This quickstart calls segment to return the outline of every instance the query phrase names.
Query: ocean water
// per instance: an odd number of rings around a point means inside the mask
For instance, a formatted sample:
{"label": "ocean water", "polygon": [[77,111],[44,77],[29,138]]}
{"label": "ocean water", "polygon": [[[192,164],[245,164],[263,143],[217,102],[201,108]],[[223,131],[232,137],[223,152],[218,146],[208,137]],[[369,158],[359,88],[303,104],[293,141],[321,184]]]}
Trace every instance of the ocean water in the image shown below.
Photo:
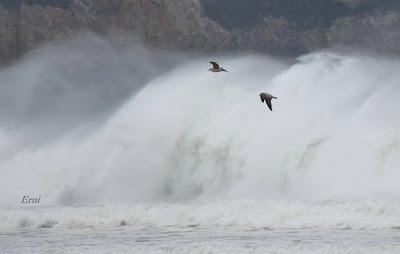
{"label": "ocean water", "polygon": [[3,253],[399,253],[400,249],[400,202],[365,201],[359,202],[321,202],[315,203],[271,201],[265,202],[233,202],[215,202],[204,204],[145,204],[130,206],[73,207],[54,207],[7,209],[1,210],[1,224],[0,243]]}
{"label": "ocean water", "polygon": [[[38,50],[16,64],[0,71],[0,174],[0,249],[2,253],[400,253],[400,107],[400,58],[354,52],[319,51],[290,60],[261,55],[243,55],[215,57],[166,53],[146,49],[140,46],[114,46],[92,35],[79,40],[54,44]],[[259,92],[268,92],[278,97],[273,103],[273,113],[258,98]],[[210,60],[218,61],[229,73],[218,74],[207,72]],[[40,204],[20,204],[24,195],[41,198]]]}

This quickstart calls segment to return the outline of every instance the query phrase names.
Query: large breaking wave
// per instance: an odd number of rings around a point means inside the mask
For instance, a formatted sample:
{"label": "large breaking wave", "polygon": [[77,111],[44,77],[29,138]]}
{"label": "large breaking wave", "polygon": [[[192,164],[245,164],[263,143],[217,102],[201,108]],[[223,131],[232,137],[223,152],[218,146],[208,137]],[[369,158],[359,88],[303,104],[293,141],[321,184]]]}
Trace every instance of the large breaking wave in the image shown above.
{"label": "large breaking wave", "polygon": [[[331,200],[398,199],[400,195],[400,99],[400,59],[358,54],[345,55],[328,51],[309,54],[290,62],[265,56],[250,55],[213,58],[203,57],[181,57],[150,51],[140,47],[117,50],[103,41],[91,41],[90,47],[75,44],[51,47],[0,73],[2,106],[1,110],[0,155],[0,205],[17,207],[23,195],[42,196],[42,205],[93,205],[114,203],[133,204],[148,202],[180,202],[216,200]],[[270,112],[259,100],[258,93],[268,91],[279,98],[273,102],[274,112]],[[231,72],[224,74],[208,73],[208,60],[217,60]]]}

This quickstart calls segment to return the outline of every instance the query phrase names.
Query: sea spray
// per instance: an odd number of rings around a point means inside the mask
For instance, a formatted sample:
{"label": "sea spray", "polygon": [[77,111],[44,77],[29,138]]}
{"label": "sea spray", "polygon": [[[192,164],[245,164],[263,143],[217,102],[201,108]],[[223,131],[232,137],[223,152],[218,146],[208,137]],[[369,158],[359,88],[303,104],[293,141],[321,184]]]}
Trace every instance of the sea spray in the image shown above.
{"label": "sea spray", "polygon": [[[302,56],[294,63],[265,56],[228,56],[217,59],[232,72],[218,74],[207,72],[209,59],[205,57],[186,59],[169,71],[152,72],[139,88],[115,99],[106,116],[94,125],[89,124],[95,112],[84,111],[84,118],[79,118],[80,126],[72,125],[33,146],[29,137],[40,134],[45,137],[46,130],[51,124],[51,117],[44,129],[30,127],[34,119],[20,122],[18,131],[2,128],[1,154],[0,204],[14,206],[23,195],[40,195],[44,205],[71,205],[136,204],[146,202],[206,202],[210,200],[301,200],[305,201],[379,199],[398,199],[400,191],[398,167],[400,163],[400,117],[398,113],[400,89],[399,60],[358,54],[347,55],[326,51]],[[123,68],[116,73],[107,71],[115,65],[104,65],[101,70],[107,72],[109,89],[117,89],[119,81],[113,79],[123,76],[125,82],[138,76]],[[4,77],[17,70],[28,80],[34,64],[23,64],[2,72],[0,76]],[[257,96],[261,92],[268,92],[278,97],[274,102],[274,112],[270,112]],[[81,100],[65,99],[63,106],[77,107],[70,115],[80,115]],[[145,57],[138,59],[132,57],[124,60],[132,66],[154,63]],[[78,80],[73,79],[65,81],[72,95],[80,93]],[[42,96],[28,96],[34,106]],[[95,85],[87,88],[87,94],[99,88]],[[31,111],[46,113],[42,106]],[[14,117],[3,114],[4,119],[10,120]],[[65,115],[56,115],[61,122]],[[18,98],[19,93],[9,93]],[[24,119],[25,114],[16,114]],[[89,78],[81,82],[92,82]]]}

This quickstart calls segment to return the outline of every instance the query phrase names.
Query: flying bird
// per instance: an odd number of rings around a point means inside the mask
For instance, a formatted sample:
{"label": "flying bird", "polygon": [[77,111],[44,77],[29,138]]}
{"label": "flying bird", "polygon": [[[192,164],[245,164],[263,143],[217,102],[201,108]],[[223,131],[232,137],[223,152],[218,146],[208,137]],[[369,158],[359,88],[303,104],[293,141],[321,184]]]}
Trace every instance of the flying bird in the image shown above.
{"label": "flying bird", "polygon": [[226,70],[220,67],[218,63],[212,61],[210,62],[213,66],[213,68],[209,69],[209,71],[214,72],[227,72]]}
{"label": "flying bird", "polygon": [[271,101],[272,99],[276,99],[278,98],[271,95],[272,94],[264,93],[260,93],[260,95],[259,95],[262,102],[263,103],[265,102],[270,110],[272,111],[272,105]]}

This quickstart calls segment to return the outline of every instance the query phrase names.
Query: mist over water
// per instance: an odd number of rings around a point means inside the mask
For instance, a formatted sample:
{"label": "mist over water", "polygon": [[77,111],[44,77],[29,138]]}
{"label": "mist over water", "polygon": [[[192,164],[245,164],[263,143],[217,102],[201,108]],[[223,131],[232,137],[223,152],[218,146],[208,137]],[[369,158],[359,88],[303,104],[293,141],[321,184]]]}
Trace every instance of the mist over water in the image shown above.
{"label": "mist over water", "polygon": [[[0,71],[1,97],[0,118],[1,126],[5,129],[18,132],[28,138],[33,138],[35,142],[45,143],[55,136],[69,131],[80,124],[86,124],[97,119],[103,119],[108,117],[126,100],[133,95],[150,80],[155,76],[168,70],[178,63],[178,58],[168,54],[146,49],[138,43],[130,44],[113,44],[104,39],[89,33],[81,33],[74,40],[54,41],[46,46],[33,51],[17,63]],[[44,134],[37,138],[33,137],[39,133]]]}
{"label": "mist over water", "polygon": [[[213,58],[205,57],[191,58],[153,51],[139,46],[116,47],[101,39],[90,36],[82,41],[75,41],[43,48],[16,65],[0,71],[0,122],[0,205],[5,206],[17,206],[23,195],[40,195],[44,205],[59,205],[136,204],[146,202],[182,202],[228,200],[304,200],[308,201],[335,200],[400,199],[400,115],[397,111],[400,107],[400,59],[358,54],[345,55],[328,51],[312,53],[301,57],[293,64],[267,56],[249,55]],[[258,98],[259,92],[268,92],[279,98],[273,102],[273,113]],[[218,61],[229,73],[216,74],[208,72],[209,60]]]}

